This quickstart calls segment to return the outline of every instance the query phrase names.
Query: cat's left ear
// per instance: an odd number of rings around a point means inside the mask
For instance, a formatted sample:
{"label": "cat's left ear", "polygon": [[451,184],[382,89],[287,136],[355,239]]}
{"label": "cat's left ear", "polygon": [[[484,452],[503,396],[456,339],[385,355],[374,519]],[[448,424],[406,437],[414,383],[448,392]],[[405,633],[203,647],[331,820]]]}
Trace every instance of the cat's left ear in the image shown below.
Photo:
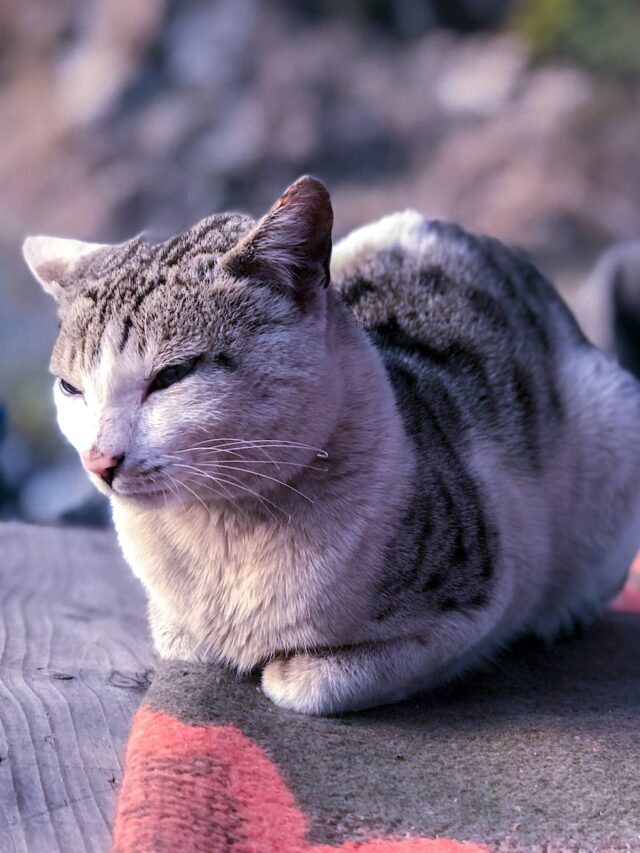
{"label": "cat's left ear", "polygon": [[333,214],[329,193],[319,179],[304,175],[290,186],[268,212],[242,240],[222,258],[221,264],[232,276],[258,280],[283,292],[290,292],[300,306],[304,308],[315,288],[328,286],[330,278],[329,268],[332,244],[331,237]]}
{"label": "cat's left ear", "polygon": [[58,302],[61,298],[64,290],[64,280],[81,258],[104,247],[103,244],[91,243],[68,239],[44,236],[30,236],[24,241],[22,249],[24,258],[31,271],[46,292],[53,296]]}

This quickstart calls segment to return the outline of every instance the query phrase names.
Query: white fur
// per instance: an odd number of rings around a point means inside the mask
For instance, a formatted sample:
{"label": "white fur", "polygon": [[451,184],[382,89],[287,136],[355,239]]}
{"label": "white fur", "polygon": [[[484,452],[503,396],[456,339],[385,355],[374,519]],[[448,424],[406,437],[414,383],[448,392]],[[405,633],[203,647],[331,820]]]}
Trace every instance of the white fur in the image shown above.
{"label": "white fur", "polygon": [[545,587],[537,610],[531,620],[530,629],[549,639],[575,621],[589,622],[621,587],[635,553],[640,547],[640,397],[637,382],[613,361],[598,350],[585,348],[568,354],[560,368],[568,414],[568,427],[561,452],[541,485],[554,500],[549,503],[549,529],[553,539],[553,559],[549,561]]}
{"label": "white fur", "polygon": [[[60,428],[81,455],[91,452],[106,456],[118,456],[123,453],[137,452],[142,459],[146,452],[144,445],[150,445],[151,436],[142,432],[141,417],[143,396],[141,392],[152,369],[151,358],[140,357],[136,352],[128,352],[126,358],[122,358],[115,341],[116,332],[107,327],[99,355],[92,369],[86,373],[82,385],[83,395],[67,396],[56,381],[54,388],[54,395]],[[91,475],[95,485],[111,496],[110,490],[105,489],[99,477]]]}
{"label": "white fur", "polygon": [[427,254],[435,247],[436,239],[428,227],[428,221],[419,213],[411,209],[391,214],[357,229],[343,238],[334,246],[331,261],[332,271],[338,275],[343,264],[351,262],[357,255],[373,253],[382,249],[397,247],[413,255]]}

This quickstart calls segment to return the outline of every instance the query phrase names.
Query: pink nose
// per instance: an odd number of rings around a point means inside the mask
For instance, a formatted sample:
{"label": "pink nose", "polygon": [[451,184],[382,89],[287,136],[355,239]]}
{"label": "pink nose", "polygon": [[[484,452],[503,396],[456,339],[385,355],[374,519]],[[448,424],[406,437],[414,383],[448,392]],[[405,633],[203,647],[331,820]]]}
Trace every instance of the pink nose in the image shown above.
{"label": "pink nose", "polygon": [[94,474],[102,479],[109,485],[111,485],[117,469],[124,458],[124,454],[114,455],[97,455],[94,453],[89,452],[82,455],[83,464],[86,470]]}

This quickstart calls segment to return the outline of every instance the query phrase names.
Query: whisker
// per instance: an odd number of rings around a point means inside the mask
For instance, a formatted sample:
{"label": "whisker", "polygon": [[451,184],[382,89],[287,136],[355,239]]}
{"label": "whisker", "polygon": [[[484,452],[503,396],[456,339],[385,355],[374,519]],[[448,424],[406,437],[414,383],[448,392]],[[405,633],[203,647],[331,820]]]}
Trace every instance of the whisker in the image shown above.
{"label": "whisker", "polygon": [[214,443],[217,445],[222,446],[226,444],[233,444],[237,442],[245,443],[274,441],[278,439],[247,439],[236,437],[209,437],[193,444],[192,447]]}
{"label": "whisker", "polygon": [[[208,476],[207,474],[200,469],[194,466],[187,465],[183,463],[176,463],[176,466],[179,467],[188,469],[193,470],[196,474]],[[239,509],[238,505],[232,498],[228,490],[224,489],[227,499],[238,509]],[[178,482],[186,486],[186,485],[183,481],[179,480]],[[219,495],[224,498],[225,495]],[[220,482],[221,486],[223,484]]]}
{"label": "whisker", "polygon": [[230,449],[224,448],[220,449],[216,448],[194,447],[196,448],[191,448],[179,449],[175,451],[175,454],[165,454],[165,458],[181,459],[182,457],[176,454],[192,454],[192,455],[209,452],[210,453],[227,453],[235,456],[239,456],[240,452]]}
{"label": "whisker", "polygon": [[[163,497],[165,505],[165,509],[168,509],[167,492],[166,488],[161,485],[159,487]],[[153,474],[149,475],[149,478],[154,485],[162,482],[156,475]]]}
{"label": "whisker", "polygon": [[[196,476],[204,477],[207,480],[214,483],[219,486],[229,485],[248,493],[258,500],[273,519],[277,518],[267,504],[269,504],[286,517],[289,522],[291,521],[291,516],[275,503],[268,498],[251,489],[230,474],[226,474],[226,478],[220,477],[214,477],[210,474],[192,465],[187,465],[183,463],[173,463],[180,468],[187,468],[193,470]],[[207,483],[203,483],[202,487],[215,493],[218,497],[225,498],[220,491]],[[227,498],[236,508],[240,509],[225,488],[227,494]],[[182,485],[193,494],[195,494],[182,479],[177,481],[181,485]],[[168,472],[165,472],[175,483],[176,481]],[[171,454],[165,454],[166,458],[171,458]]]}
{"label": "whisker", "polygon": [[184,487],[188,491],[200,502],[207,512],[211,515],[211,509],[208,507],[206,505],[200,496],[194,491],[182,480],[174,480],[176,483],[176,485],[180,485]]}
{"label": "whisker", "polygon": [[[275,519],[275,516],[266,504],[269,504],[285,516],[290,522],[291,516],[280,507],[267,497],[256,492],[230,475],[226,475],[226,479],[219,477],[214,477],[207,473],[202,471],[196,471],[196,473],[208,480],[221,485],[224,483],[240,489],[250,494],[262,503],[266,511]],[[203,488],[213,488],[203,483]]]}
{"label": "whisker", "polygon": [[[277,450],[310,449],[306,447],[298,448],[292,445],[279,445],[273,444],[265,447],[258,445],[237,445],[232,448],[228,447],[219,448],[217,447],[203,447],[185,448],[176,450],[174,454],[166,454],[167,458],[176,458],[183,455],[189,454],[193,456],[200,455],[229,455],[237,457],[241,457],[241,453],[246,451],[259,450],[267,457],[267,461],[277,465],[288,464],[298,464],[288,460],[275,460],[267,450]],[[315,451],[315,457],[320,460],[325,460],[329,458],[328,453],[323,450],[316,450],[312,447]]]}
{"label": "whisker", "polygon": [[256,472],[246,468],[234,468],[223,463],[215,463],[217,469],[226,469],[230,467],[233,470],[250,474],[257,477],[261,477],[276,483],[294,492],[312,504],[314,503],[313,499],[303,493],[299,490],[287,483],[279,479],[263,473],[264,472]]}
{"label": "whisker", "polygon": [[[266,461],[272,461],[273,459],[272,455],[270,454],[264,446],[260,446],[254,443],[254,449],[259,450],[266,459]],[[235,452],[232,451],[232,455],[237,456],[239,455],[237,448]]]}
{"label": "whisker", "polygon": [[[245,458],[226,460],[224,464],[231,465],[245,464],[260,465],[272,464],[277,466],[284,465],[326,473],[329,469],[313,465],[299,464],[295,462],[283,460],[257,460]],[[220,464],[217,460],[204,460],[198,459],[197,461],[204,466],[216,466]],[[178,459],[178,457],[167,454],[165,458],[174,459]]]}
{"label": "whisker", "polygon": [[[202,484],[202,487],[205,488],[214,493],[215,497],[221,500],[227,500],[229,499],[226,495],[221,492],[220,488],[216,488],[207,484]],[[184,488],[189,488],[182,480],[177,481],[186,487]],[[222,482],[216,481],[216,485],[223,486]]]}
{"label": "whisker", "polygon": [[168,478],[168,485],[171,491],[179,502],[180,496],[175,486],[175,481],[167,471],[161,470],[159,473],[166,478]]}
{"label": "whisker", "polygon": [[227,500],[240,512],[240,508],[236,501],[231,497],[231,493],[229,489],[225,485],[219,478],[216,482],[223,488],[224,492],[223,497]]}
{"label": "whisker", "polygon": [[[325,450],[313,445],[288,440],[272,439],[258,439],[254,440],[242,439],[221,439],[211,438],[193,444],[188,448],[175,451],[179,453],[191,452],[198,448],[221,451],[226,450],[250,448],[262,449],[267,448],[278,447],[296,449],[304,449],[316,451],[321,458],[327,458],[329,454]],[[210,446],[205,448],[205,444]]]}

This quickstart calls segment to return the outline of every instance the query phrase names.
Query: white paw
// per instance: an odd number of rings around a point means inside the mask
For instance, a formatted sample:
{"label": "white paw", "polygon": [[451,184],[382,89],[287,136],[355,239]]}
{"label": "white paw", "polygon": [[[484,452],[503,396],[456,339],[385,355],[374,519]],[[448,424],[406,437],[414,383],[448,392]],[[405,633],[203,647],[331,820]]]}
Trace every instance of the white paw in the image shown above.
{"label": "white paw", "polygon": [[262,687],[266,695],[276,704],[286,709],[309,714],[324,714],[341,712],[350,709],[345,701],[345,685],[340,683],[344,676],[330,658],[300,654],[296,654],[288,658],[275,660],[266,665],[262,674]]}

